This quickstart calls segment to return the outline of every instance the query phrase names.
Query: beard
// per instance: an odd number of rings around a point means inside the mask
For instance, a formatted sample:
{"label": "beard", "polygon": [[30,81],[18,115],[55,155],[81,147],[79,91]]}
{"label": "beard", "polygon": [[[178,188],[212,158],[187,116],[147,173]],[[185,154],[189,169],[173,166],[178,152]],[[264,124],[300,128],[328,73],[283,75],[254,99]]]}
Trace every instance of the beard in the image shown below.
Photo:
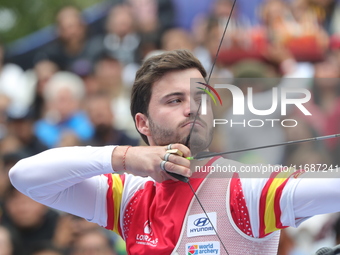
{"label": "beard", "polygon": [[[180,143],[189,147],[193,156],[199,152],[207,150],[212,141],[213,133],[213,128],[208,129],[207,125],[202,119],[198,118],[196,120],[203,124],[205,129],[207,132],[203,135],[201,129],[194,127],[192,131],[190,130],[188,134],[182,134],[175,130],[169,128],[163,127],[157,124],[149,117],[150,129],[154,143],[158,146],[163,146],[167,145],[171,143]],[[183,121],[178,125],[178,130],[186,123],[194,120],[194,117],[190,117]]]}

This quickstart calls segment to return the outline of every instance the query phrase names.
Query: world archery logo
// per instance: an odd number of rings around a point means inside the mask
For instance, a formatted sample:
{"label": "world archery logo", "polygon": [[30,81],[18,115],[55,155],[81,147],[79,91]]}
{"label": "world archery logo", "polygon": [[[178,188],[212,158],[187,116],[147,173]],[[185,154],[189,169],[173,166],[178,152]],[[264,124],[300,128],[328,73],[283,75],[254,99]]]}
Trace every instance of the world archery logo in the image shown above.
{"label": "world archery logo", "polygon": [[205,95],[209,95],[212,100],[216,106],[217,104],[217,103],[216,99],[212,93],[209,91],[212,91],[216,96],[221,106],[222,106],[222,101],[220,96],[216,90],[211,86],[205,83],[199,82],[197,82],[197,83],[205,86],[206,88],[197,87],[197,89],[199,89],[205,92],[207,94],[202,94],[201,103],[202,101],[201,108],[201,113],[202,115],[206,115],[207,113],[207,96]]}
{"label": "world archery logo", "polygon": [[209,242],[204,242],[192,243],[186,244],[186,253],[184,253],[188,255],[205,254],[212,254],[219,255],[220,253],[220,243],[216,241],[207,241]]}
{"label": "world archery logo", "polygon": [[186,248],[188,248],[188,252],[187,255],[192,255],[199,254],[198,251],[199,251],[198,246],[199,245],[190,245]]}

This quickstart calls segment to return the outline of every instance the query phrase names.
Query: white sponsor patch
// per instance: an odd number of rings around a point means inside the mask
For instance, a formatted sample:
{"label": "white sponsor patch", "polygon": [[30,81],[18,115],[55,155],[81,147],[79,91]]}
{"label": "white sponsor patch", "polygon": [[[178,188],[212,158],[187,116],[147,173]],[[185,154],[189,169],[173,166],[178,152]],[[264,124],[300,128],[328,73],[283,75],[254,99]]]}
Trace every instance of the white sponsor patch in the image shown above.
{"label": "white sponsor patch", "polygon": [[212,226],[212,223],[217,232],[217,223],[216,225],[217,220],[217,216],[216,212],[211,212],[206,214],[209,216],[207,217],[204,213],[202,214],[189,215],[188,217],[187,232],[187,236],[190,237],[200,236],[209,235],[216,235],[216,234]]}
{"label": "white sponsor patch", "polygon": [[192,243],[186,244],[186,253],[184,253],[190,255],[203,254],[209,254],[220,255],[220,243],[217,241],[213,241],[209,242],[202,242]]}
{"label": "white sponsor patch", "polygon": [[152,228],[152,222],[148,222],[150,221],[148,220],[144,222],[143,231],[145,233],[141,234],[141,233],[136,235],[136,243],[139,244],[144,245],[148,245],[153,247],[157,246],[158,240],[158,238],[155,238]]}

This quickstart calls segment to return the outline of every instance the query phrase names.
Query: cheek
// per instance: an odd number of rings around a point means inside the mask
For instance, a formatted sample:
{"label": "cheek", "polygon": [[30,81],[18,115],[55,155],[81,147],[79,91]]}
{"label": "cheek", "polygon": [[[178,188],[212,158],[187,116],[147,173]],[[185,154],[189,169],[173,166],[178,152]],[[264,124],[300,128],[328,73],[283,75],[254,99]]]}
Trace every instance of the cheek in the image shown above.
{"label": "cheek", "polygon": [[167,114],[161,106],[154,104],[150,103],[149,105],[148,114],[148,119],[150,119],[155,123],[160,123],[166,118],[163,116],[167,116]]}
{"label": "cheek", "polygon": [[210,115],[209,115],[204,118],[202,118],[205,123],[207,124],[207,130],[211,130],[211,129],[213,126],[213,117]]}
{"label": "cheek", "polygon": [[212,109],[211,107],[207,107],[207,114],[203,115],[200,115],[200,118],[208,122],[209,120],[211,123],[214,117],[214,114]]}

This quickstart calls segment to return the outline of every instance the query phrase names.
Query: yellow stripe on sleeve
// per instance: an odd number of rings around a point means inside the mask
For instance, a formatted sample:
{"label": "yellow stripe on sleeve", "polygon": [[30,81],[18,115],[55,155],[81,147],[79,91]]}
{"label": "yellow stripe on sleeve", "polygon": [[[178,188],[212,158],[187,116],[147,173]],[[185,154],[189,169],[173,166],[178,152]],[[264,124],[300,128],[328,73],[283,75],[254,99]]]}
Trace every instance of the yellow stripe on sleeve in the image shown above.
{"label": "yellow stripe on sleeve", "polygon": [[121,179],[119,175],[117,174],[112,174],[112,186],[113,198],[114,208],[113,206],[114,212],[114,227],[113,231],[119,234],[118,228],[119,224],[120,207],[121,205],[123,189],[123,184]]}
{"label": "yellow stripe on sleeve", "polygon": [[274,205],[274,201],[277,188],[284,182],[285,182],[287,178],[291,175],[291,172],[287,171],[289,172],[281,172],[275,177],[270,186],[268,190],[266,198],[265,215],[264,219],[265,223],[265,234],[271,233],[277,230],[279,230],[276,226],[276,221]]}

